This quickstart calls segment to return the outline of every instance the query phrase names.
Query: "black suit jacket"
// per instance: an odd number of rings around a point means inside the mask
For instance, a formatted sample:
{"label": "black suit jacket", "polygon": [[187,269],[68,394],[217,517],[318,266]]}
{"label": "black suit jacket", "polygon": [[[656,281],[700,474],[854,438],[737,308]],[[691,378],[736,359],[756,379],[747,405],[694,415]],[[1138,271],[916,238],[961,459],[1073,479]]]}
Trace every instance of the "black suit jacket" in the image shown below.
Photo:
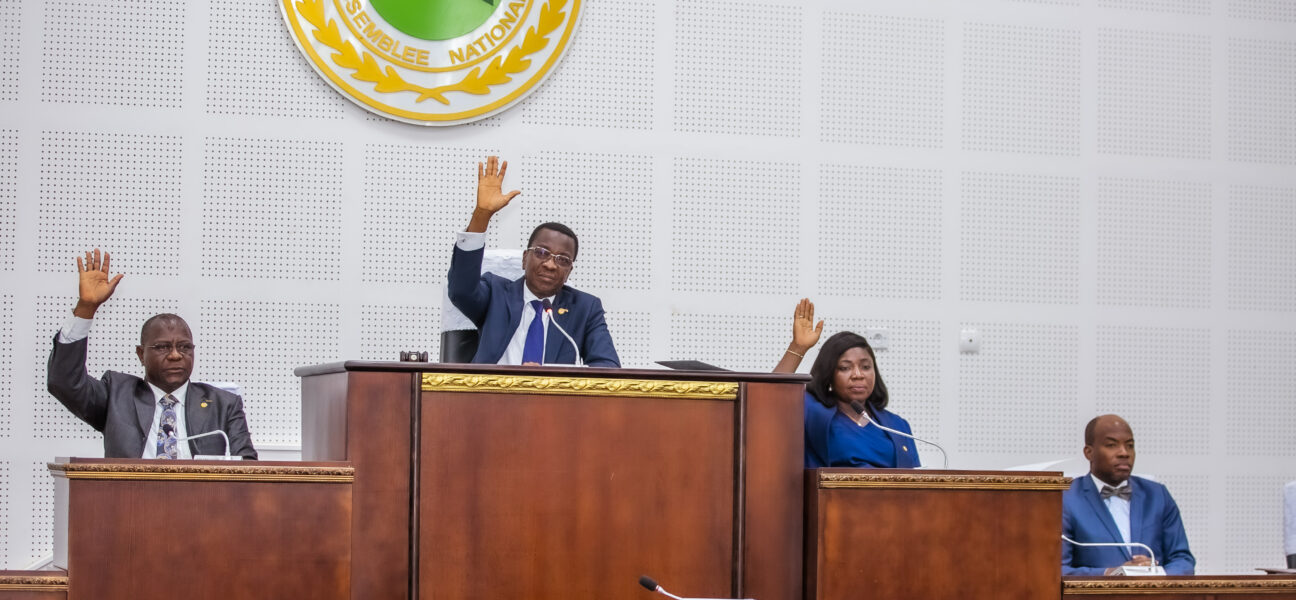
{"label": "black suit jacket", "polygon": [[[67,344],[60,343],[56,333],[47,369],[47,384],[49,392],[74,414],[104,434],[105,458],[141,458],[145,443],[153,440],[155,433],[151,429],[156,403],[153,391],[145,379],[109,370],[97,381],[86,370],[88,338]],[[258,458],[247,428],[241,397],[206,384],[190,381],[185,402],[186,433],[191,436],[219,429],[224,431],[230,439],[230,454],[250,459]],[[188,441],[191,455],[207,454],[218,455],[224,453],[224,442],[218,435]]]}

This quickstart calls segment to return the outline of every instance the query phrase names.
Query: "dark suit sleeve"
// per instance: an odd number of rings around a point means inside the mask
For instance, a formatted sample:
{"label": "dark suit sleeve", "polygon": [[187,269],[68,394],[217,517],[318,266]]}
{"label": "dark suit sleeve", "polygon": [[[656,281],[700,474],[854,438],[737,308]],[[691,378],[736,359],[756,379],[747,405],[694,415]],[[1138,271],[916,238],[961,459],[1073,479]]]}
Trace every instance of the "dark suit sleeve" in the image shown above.
{"label": "dark suit sleeve", "polygon": [[1165,490],[1166,502],[1166,508],[1162,518],[1162,526],[1165,556],[1159,559],[1167,575],[1193,575],[1195,571],[1195,558],[1189,548],[1186,534],[1177,505],[1169,493]]}
{"label": "dark suit sleeve", "polygon": [[253,446],[247,424],[241,396],[234,396],[234,400],[229,409],[223,428],[230,440],[230,454],[244,457],[246,459],[255,460],[259,457]]}
{"label": "dark suit sleeve", "polygon": [[609,331],[606,324],[604,310],[600,301],[597,297],[593,297],[593,305],[590,315],[585,324],[585,332],[583,338],[584,346],[583,350],[584,362],[587,366],[619,368],[621,366]]}
{"label": "dark suit sleeve", "polygon": [[482,327],[491,299],[491,288],[481,276],[481,269],[485,248],[469,251],[464,251],[455,246],[448,275],[447,293],[452,304],[475,324],[478,328]]}
{"label": "dark suit sleeve", "polygon": [[97,380],[90,376],[86,369],[88,338],[65,344],[59,342],[59,334],[55,333],[53,346],[47,366],[47,390],[75,415],[89,424],[96,430],[102,432],[107,422],[109,392],[106,379]]}

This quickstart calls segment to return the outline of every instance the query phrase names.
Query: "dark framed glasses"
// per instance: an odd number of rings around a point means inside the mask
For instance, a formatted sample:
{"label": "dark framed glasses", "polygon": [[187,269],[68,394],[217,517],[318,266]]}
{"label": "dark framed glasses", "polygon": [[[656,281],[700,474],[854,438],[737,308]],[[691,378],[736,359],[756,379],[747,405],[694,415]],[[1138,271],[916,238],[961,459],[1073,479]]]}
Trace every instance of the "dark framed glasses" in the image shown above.
{"label": "dark framed glasses", "polygon": [[537,260],[544,262],[552,258],[557,266],[564,269],[571,268],[574,263],[574,259],[563,254],[554,253],[542,247],[537,246],[528,248],[527,251]]}

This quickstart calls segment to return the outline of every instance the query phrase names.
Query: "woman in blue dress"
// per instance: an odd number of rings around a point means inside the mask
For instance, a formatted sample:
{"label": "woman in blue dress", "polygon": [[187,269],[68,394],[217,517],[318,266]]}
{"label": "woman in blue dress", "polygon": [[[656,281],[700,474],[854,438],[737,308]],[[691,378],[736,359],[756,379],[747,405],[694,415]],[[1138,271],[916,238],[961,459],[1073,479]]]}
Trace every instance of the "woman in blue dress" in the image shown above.
{"label": "woman in blue dress", "polygon": [[[805,397],[805,464],[807,468],[830,467],[914,468],[920,464],[913,440],[886,432],[874,424],[911,434],[911,429],[907,421],[886,409],[889,399],[886,387],[878,370],[874,352],[864,337],[850,332],[838,332],[825,342],[809,371],[811,378]],[[823,328],[822,320],[815,326],[813,302],[802,298],[794,313],[793,340],[774,372],[795,372],[806,352],[817,343]]]}

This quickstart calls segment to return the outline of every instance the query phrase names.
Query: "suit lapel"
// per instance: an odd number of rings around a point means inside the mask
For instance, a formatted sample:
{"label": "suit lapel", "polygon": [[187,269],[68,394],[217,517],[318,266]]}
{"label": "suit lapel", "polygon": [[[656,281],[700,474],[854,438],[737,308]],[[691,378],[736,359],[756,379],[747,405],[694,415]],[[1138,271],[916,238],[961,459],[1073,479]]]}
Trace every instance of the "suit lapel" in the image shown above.
{"label": "suit lapel", "polygon": [[[892,443],[896,457],[896,468],[914,468],[914,462],[911,455],[908,451],[907,446],[912,442],[909,439],[883,430],[883,432]],[[877,410],[877,421],[882,425],[889,428],[898,430],[896,422],[892,419],[889,412],[882,410]]]}
{"label": "suit lapel", "polygon": [[[186,394],[185,409],[186,432],[189,437],[218,429],[216,421],[216,411],[213,405],[214,403],[207,395],[205,390],[195,385],[191,380]],[[191,454],[197,456],[196,441],[189,441]]]}
{"label": "suit lapel", "polygon": [[[1090,474],[1086,474],[1081,484],[1083,496],[1090,507],[1107,530],[1110,536],[1110,540],[1114,542],[1122,542],[1123,540],[1111,514],[1102,500]],[[1132,558],[1127,548],[1120,548],[1127,560]],[[1097,540],[1078,540],[1082,541],[1099,541]]]}
{"label": "suit lapel", "polygon": [[563,334],[554,324],[556,322],[565,329],[568,321],[569,308],[566,302],[567,295],[560,289],[554,298],[553,305],[554,309],[551,320],[547,325],[544,359],[546,364],[558,361],[558,356],[564,344],[569,344]]}
{"label": "suit lapel", "polygon": [[507,289],[508,295],[507,301],[505,304],[507,321],[508,325],[505,329],[506,335],[503,341],[504,346],[507,346],[509,340],[517,329],[519,325],[522,312],[524,279],[520,278],[511,283]]}
{"label": "suit lapel", "polygon": [[155,443],[155,433],[151,429],[157,404],[152,388],[146,381],[141,379],[136,385],[135,398],[135,407],[140,428],[145,437],[145,443]]}
{"label": "suit lapel", "polygon": [[1145,512],[1145,502],[1147,494],[1141,485],[1136,486],[1136,480],[1132,475],[1129,479],[1129,484],[1131,492],[1130,511],[1130,542],[1136,542],[1145,543],[1142,534],[1143,529],[1142,525]]}

